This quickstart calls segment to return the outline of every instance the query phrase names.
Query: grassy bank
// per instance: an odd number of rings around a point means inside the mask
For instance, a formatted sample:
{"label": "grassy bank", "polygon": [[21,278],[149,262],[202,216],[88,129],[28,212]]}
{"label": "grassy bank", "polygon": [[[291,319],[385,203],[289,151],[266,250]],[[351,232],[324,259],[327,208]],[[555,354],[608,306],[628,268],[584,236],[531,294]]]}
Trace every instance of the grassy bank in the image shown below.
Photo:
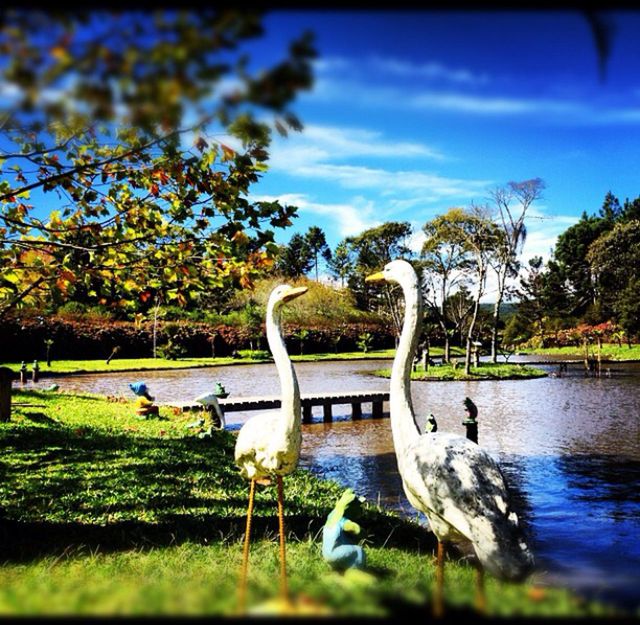
{"label": "grassy bank", "polygon": [[[77,615],[231,615],[235,610],[248,487],[233,464],[234,434],[217,430],[212,438],[200,439],[187,427],[194,415],[162,412],[159,418],[138,420],[131,402],[111,401],[95,396],[77,396],[26,391],[14,393],[14,403],[31,404],[15,408],[10,423],[0,423],[0,441],[4,452],[0,461],[0,615]],[[374,579],[370,584],[354,586],[330,571],[320,554],[319,536],[324,521],[342,490],[337,484],[318,479],[301,469],[285,480],[286,518],[290,588],[295,597],[303,595],[336,615],[428,615],[433,576],[434,537],[423,528],[367,503],[360,521],[363,531],[361,536]],[[516,585],[487,580],[490,615],[561,615],[582,616],[612,613],[605,607],[580,601],[565,590],[531,584]],[[258,488],[253,534],[249,597],[252,604],[275,596],[278,584],[277,525],[274,486]],[[450,615],[471,611],[474,572],[451,551],[446,574],[446,598]]]}
{"label": "grassy bank", "polygon": [[[103,360],[54,360],[49,367],[44,362],[39,363],[41,377],[79,373],[94,373],[192,368],[225,366],[243,364],[254,364],[273,361],[270,354],[267,350],[242,350],[238,358],[227,357],[207,358],[181,358],[173,360],[162,358],[114,359],[108,364]],[[291,354],[291,359],[296,362],[313,362],[318,361],[343,360],[394,359],[395,349],[336,353],[331,352],[314,354]],[[0,366],[7,367],[17,374],[21,366],[21,362],[3,362]],[[28,377],[31,378],[32,364],[31,362],[27,363]]]}
{"label": "grassy bank", "polygon": [[[227,357],[207,358],[181,358],[173,360],[162,358],[114,359],[108,364],[103,360],[54,360],[49,367],[44,362],[39,363],[41,377],[79,373],[94,373],[192,368],[225,366],[243,364],[254,364],[272,361],[270,353],[263,350],[242,350],[238,358]],[[292,361],[356,360],[354,359],[392,359],[396,350],[374,350],[367,352],[324,353],[304,355],[291,355]],[[21,366],[21,362],[3,362],[0,366],[7,367],[18,374]],[[27,363],[28,377],[31,378],[32,362]]]}
{"label": "grassy bank", "polygon": [[[601,357],[603,360],[626,361],[640,361],[640,344],[636,344],[629,347],[626,345],[620,346],[617,344],[605,343],[601,349]],[[540,348],[528,350],[523,350],[519,353],[537,355],[560,355],[569,358],[573,358],[580,359],[584,358],[584,348],[576,346],[566,346],[568,347],[545,348]],[[588,354],[592,357],[597,357],[597,345],[590,345]]]}
{"label": "grassy bank", "polygon": [[[481,363],[479,367],[472,367],[469,376],[464,373],[464,364],[446,364],[429,367],[426,372],[420,365],[411,374],[411,379],[419,381],[464,380],[497,380],[524,379],[544,377],[548,374],[541,369],[520,364],[505,364]],[[389,379],[391,372],[390,368],[375,370],[372,374]]]}

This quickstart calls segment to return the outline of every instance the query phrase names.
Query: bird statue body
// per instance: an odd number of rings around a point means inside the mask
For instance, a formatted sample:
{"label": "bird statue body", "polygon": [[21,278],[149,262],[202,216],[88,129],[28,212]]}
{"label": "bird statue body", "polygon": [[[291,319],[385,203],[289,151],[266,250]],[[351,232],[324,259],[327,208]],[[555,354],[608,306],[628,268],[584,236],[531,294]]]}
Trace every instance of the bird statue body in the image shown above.
{"label": "bird statue body", "polygon": [[436,591],[435,612],[442,613],[442,579],[444,563],[443,543],[454,540],[465,539],[470,541],[482,566],[498,578],[516,580],[523,579],[533,566],[533,557],[525,542],[515,513],[511,510],[508,493],[502,474],[495,460],[481,447],[461,436],[439,431],[420,434],[415,418],[409,386],[412,363],[422,318],[422,304],[417,276],[412,266],[404,260],[396,260],[387,264],[382,272],[366,277],[368,282],[385,281],[399,283],[405,297],[405,313],[403,327],[393,364],[390,385],[390,420],[398,467],[407,499],[414,508],[424,513],[439,542],[438,551],[439,587]]}
{"label": "bird statue body", "polygon": [[[471,541],[475,552],[483,567],[499,579],[520,580],[528,571],[529,551],[522,538],[516,513],[511,511],[502,473],[494,460],[478,445],[460,436],[446,432],[424,433],[415,444],[408,446],[398,463],[405,493],[412,506],[424,512],[434,533],[440,542],[455,542],[464,539]],[[410,479],[403,476],[420,474],[421,479]]]}
{"label": "bird statue body", "polygon": [[278,285],[270,294],[266,314],[266,329],[267,339],[278,373],[281,389],[281,405],[279,414],[267,413],[254,416],[243,425],[237,437],[234,457],[242,476],[250,480],[250,487],[240,588],[240,611],[244,609],[251,523],[256,482],[276,479],[278,490],[278,510],[280,539],[281,589],[283,609],[288,609],[289,604],[287,594],[283,510],[283,477],[291,473],[297,468],[301,444],[301,409],[300,394],[296,374],[287,352],[281,330],[281,311],[284,304],[302,295],[307,291],[306,287],[292,287],[288,285]]}
{"label": "bird statue body", "polygon": [[273,290],[268,301],[266,317],[266,329],[267,339],[277,370],[281,387],[281,405],[279,415],[275,416],[271,413],[260,414],[253,417],[244,424],[237,437],[235,449],[235,461],[242,475],[248,479],[259,479],[286,475],[294,471],[298,464],[301,442],[301,412],[300,393],[296,374],[287,352],[281,333],[281,309],[284,304],[308,291],[306,287],[293,288],[287,285],[280,285]]}

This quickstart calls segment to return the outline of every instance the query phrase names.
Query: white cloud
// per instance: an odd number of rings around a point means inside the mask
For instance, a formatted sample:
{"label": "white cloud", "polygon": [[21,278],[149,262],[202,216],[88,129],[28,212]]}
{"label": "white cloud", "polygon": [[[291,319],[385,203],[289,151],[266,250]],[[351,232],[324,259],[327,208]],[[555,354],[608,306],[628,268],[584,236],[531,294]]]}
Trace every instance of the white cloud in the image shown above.
{"label": "white cloud", "polygon": [[408,61],[395,58],[384,58],[375,56],[370,60],[373,68],[388,74],[402,77],[419,78],[433,80],[443,80],[449,82],[470,85],[488,84],[489,78],[486,73],[476,74],[469,70],[465,69],[454,69],[444,65],[440,62],[434,61],[418,64],[412,63]]}
{"label": "white cloud", "polygon": [[[361,128],[310,125],[300,134],[290,135],[288,139],[276,140],[271,148],[270,169],[287,175],[314,180],[325,180],[346,189],[369,190],[381,195],[397,209],[412,207],[449,198],[456,202],[470,199],[485,191],[491,180],[467,180],[459,178],[451,178],[419,169],[389,167],[409,157],[415,162],[421,157],[428,159],[447,160],[444,155],[430,147],[416,142],[395,141],[379,132]],[[370,157],[384,157],[386,166],[373,166],[369,164]]]}
{"label": "white cloud", "polygon": [[378,78],[382,75],[391,78],[407,78],[446,82],[471,86],[486,84],[491,80],[486,72],[477,73],[465,68],[453,68],[435,59],[421,63],[417,63],[395,57],[383,57],[375,54],[366,58],[355,61],[351,58],[336,56],[324,57],[315,61],[315,69],[318,76],[331,76],[340,75],[352,78],[362,78],[374,72]]}
{"label": "white cloud", "polygon": [[315,202],[305,194],[283,194],[281,195],[263,195],[252,198],[256,201],[279,201],[283,204],[296,205],[300,211],[317,215],[333,221],[336,229],[342,237],[357,235],[367,229],[381,224],[383,222],[376,216],[380,214],[371,202],[357,196],[351,203],[336,203],[332,204]]}
{"label": "white cloud", "polygon": [[558,236],[562,233],[570,226],[578,222],[581,217],[564,215],[558,216],[549,216],[539,215],[537,211],[532,210],[526,219],[527,227],[527,237],[523,249],[521,258],[525,262],[534,256],[541,256],[545,262],[549,260],[552,250],[555,246]]}
{"label": "white cloud", "polygon": [[449,92],[430,92],[420,94],[407,98],[407,106],[418,109],[435,109],[480,115],[506,115],[545,114],[575,116],[589,114],[589,109],[579,102],[558,100],[508,97],[510,96],[472,95]]}
{"label": "white cloud", "polygon": [[393,141],[384,137],[382,132],[359,128],[344,128],[332,126],[307,125],[299,136],[301,141],[324,146],[326,157],[340,158],[357,156],[402,157],[408,158],[420,156],[438,160],[446,160],[445,156],[438,151],[423,144],[413,142]]}
{"label": "white cloud", "polygon": [[411,224],[413,231],[408,240],[407,245],[412,251],[418,255],[421,253],[423,244],[426,240],[426,235],[422,229],[422,226],[424,222],[420,223],[413,221]]}
{"label": "white cloud", "polygon": [[[583,98],[522,96],[511,93],[498,93],[494,82],[485,74],[476,75],[465,69],[453,69],[435,61],[417,64],[393,58],[374,57],[366,62],[357,63],[347,58],[333,59],[324,64],[309,97],[326,102],[346,102],[369,108],[383,108],[423,110],[427,111],[436,110],[466,115],[487,116],[536,116],[572,124],[600,125],[619,124],[636,124],[640,122],[640,107],[628,104],[638,92],[630,90],[627,99],[614,102]],[[380,76],[416,78],[415,87],[409,89],[405,84],[401,87],[389,80],[381,85]],[[420,88],[420,79],[437,79],[449,83],[448,88],[439,88],[432,85]],[[478,92],[479,87],[492,86],[492,92]]]}
{"label": "white cloud", "polygon": [[[445,177],[420,171],[410,170],[395,171],[358,165],[339,165],[328,163],[297,164],[288,169],[290,174],[304,177],[330,180],[347,189],[363,189],[376,190],[383,196],[389,196],[399,192],[421,193],[420,201],[428,203],[448,198],[459,200],[470,199],[485,191],[491,180],[468,180]],[[418,203],[418,198],[412,198],[410,204]]]}

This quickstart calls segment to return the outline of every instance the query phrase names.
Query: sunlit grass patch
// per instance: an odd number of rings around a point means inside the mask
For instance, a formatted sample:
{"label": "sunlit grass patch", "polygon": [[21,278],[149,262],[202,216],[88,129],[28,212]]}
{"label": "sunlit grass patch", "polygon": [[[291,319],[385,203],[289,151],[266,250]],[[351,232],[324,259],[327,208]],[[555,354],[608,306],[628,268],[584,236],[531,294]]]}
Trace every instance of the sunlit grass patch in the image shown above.
{"label": "sunlit grass patch", "polygon": [[[21,391],[13,399],[38,406],[15,408],[10,423],[0,423],[0,592],[0,615],[85,615],[92,616],[235,615],[248,489],[233,462],[234,434],[215,430],[211,439],[199,439],[185,424],[193,416],[168,412],[157,418],[138,420],[131,401],[115,402],[97,396]],[[320,538],[323,524],[343,489],[337,483],[320,480],[308,471],[299,470],[284,480],[289,588],[293,596],[338,616],[429,616],[434,574],[434,538],[424,527],[366,503],[359,523],[373,581],[359,584],[332,572],[321,556]],[[276,490],[273,484],[257,490],[250,559],[248,606],[255,607],[277,595],[279,586],[279,553],[277,537]],[[509,585],[487,578],[490,615],[572,615],[609,614],[608,608],[580,601],[567,591],[528,584]],[[446,568],[445,596],[450,613],[473,615],[473,569],[452,553]]]}
{"label": "sunlit grass patch", "polygon": [[[478,367],[472,366],[469,375],[465,374],[464,363],[448,364],[429,366],[426,372],[420,365],[411,374],[411,379],[420,381],[429,380],[499,380],[536,378],[548,376],[546,372],[534,367],[521,364],[480,363]],[[374,370],[372,374],[382,377],[389,378],[391,374],[391,368]]]}
{"label": "sunlit grass patch", "polygon": [[[601,348],[600,355],[602,359],[619,361],[640,360],[640,344],[631,345],[631,348],[627,345],[620,345],[613,343],[604,343]],[[560,355],[581,360],[584,358],[585,352],[584,348],[580,346],[567,346],[563,347],[527,349],[521,352],[525,354],[542,355]],[[593,358],[597,357],[597,346],[594,344],[589,344],[589,356]]]}

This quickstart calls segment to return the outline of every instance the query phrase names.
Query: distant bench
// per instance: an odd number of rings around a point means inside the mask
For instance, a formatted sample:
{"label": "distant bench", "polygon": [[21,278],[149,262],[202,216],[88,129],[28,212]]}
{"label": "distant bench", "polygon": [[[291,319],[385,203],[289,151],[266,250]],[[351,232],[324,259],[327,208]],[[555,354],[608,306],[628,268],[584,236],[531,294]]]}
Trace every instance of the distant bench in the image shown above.
{"label": "distant bench", "polygon": [[[389,391],[351,391],[349,392],[327,393],[309,393],[301,395],[302,415],[304,423],[310,423],[312,419],[312,406],[323,406],[323,421],[328,422],[333,420],[332,407],[336,405],[352,404],[352,419],[356,420],[362,418],[362,403],[372,403],[371,416],[375,418],[383,418],[383,402],[389,400]],[[236,411],[248,411],[276,409],[281,407],[281,399],[277,396],[256,396],[252,397],[225,398],[218,400],[220,407],[224,413]],[[157,405],[177,408],[183,411],[198,410],[203,408],[202,404],[194,401],[183,401],[181,402],[161,402]]]}

